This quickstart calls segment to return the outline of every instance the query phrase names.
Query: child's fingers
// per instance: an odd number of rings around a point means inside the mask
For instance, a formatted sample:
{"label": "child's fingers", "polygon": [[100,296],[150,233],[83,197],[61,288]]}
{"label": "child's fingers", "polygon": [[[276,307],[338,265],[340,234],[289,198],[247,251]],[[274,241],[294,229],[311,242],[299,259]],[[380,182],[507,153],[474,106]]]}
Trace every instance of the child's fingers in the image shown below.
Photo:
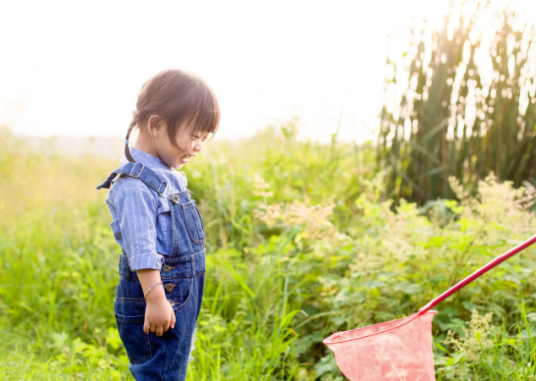
{"label": "child's fingers", "polygon": [[171,328],[173,329],[175,326],[176,318],[175,313],[172,309],[171,320]]}
{"label": "child's fingers", "polygon": [[170,321],[166,321],[163,326],[163,331],[165,332],[169,330],[170,326]]}
{"label": "child's fingers", "polygon": [[143,329],[146,334],[149,334],[149,324],[146,319],[144,323]]}

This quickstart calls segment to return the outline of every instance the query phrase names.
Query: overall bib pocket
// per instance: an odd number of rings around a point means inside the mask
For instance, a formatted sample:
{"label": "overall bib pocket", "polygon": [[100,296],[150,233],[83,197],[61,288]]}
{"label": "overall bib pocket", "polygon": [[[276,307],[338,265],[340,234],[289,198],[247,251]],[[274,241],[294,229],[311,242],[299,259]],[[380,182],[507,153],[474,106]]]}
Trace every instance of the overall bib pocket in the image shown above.
{"label": "overall bib pocket", "polygon": [[198,209],[195,204],[195,200],[181,205],[184,213],[186,226],[191,239],[195,244],[200,245],[204,244],[205,237],[205,233],[200,214]]}

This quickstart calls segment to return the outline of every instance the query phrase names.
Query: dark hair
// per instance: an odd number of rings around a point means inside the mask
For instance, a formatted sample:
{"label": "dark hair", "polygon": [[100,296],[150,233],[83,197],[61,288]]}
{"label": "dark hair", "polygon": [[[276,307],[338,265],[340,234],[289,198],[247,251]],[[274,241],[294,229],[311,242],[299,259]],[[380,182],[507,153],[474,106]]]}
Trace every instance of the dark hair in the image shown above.
{"label": "dark hair", "polygon": [[147,121],[151,115],[159,115],[167,125],[168,137],[173,145],[177,146],[175,137],[178,130],[183,123],[194,122],[194,128],[193,133],[200,132],[208,132],[213,134],[217,131],[220,119],[220,111],[218,102],[211,88],[199,77],[193,73],[177,69],[170,69],[158,73],[144,84],[139,95],[133,117],[126,136],[125,155],[129,161],[135,162],[130,153],[128,146],[128,141],[131,131],[135,126]]}

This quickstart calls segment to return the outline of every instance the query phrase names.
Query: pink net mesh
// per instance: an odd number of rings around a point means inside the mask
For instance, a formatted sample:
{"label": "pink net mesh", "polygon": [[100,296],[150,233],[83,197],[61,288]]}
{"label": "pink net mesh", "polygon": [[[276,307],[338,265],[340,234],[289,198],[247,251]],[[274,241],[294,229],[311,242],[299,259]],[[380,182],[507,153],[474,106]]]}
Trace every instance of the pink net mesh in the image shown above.
{"label": "pink net mesh", "polygon": [[438,311],[429,311],[421,315],[414,314],[405,318],[334,334],[323,341],[334,353],[338,365],[343,374],[352,381],[435,381],[431,331],[433,316]]}

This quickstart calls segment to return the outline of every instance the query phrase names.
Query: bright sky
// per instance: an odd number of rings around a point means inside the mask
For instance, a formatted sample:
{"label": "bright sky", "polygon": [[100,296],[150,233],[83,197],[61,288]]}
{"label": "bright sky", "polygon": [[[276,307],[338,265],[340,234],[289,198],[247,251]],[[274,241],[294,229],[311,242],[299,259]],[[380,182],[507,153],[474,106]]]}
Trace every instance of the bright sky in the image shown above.
{"label": "bright sky", "polygon": [[222,111],[222,121],[216,138],[233,139],[251,135],[270,121],[286,119],[294,115],[301,117],[301,132],[312,139],[327,139],[335,130],[342,110],[340,133],[342,139],[362,141],[374,138],[371,130],[377,126],[376,118],[382,105],[386,36],[395,26],[407,20],[421,0],[229,1],[93,1],[89,2],[59,1],[5,1],[0,4],[0,125],[8,125],[16,134],[90,136],[123,136],[129,124],[140,87],[152,75],[166,68],[183,68],[197,73],[211,85],[219,100]]}

